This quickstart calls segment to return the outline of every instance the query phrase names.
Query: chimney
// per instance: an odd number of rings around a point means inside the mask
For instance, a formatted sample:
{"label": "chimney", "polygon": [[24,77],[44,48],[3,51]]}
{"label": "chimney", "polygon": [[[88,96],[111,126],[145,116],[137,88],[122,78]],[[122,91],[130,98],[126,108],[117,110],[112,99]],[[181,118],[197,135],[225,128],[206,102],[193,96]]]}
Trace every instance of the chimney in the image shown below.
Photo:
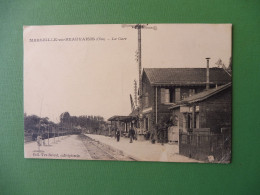
{"label": "chimney", "polygon": [[206,58],[207,62],[206,76],[206,90],[210,89],[209,88],[209,59],[211,58]]}

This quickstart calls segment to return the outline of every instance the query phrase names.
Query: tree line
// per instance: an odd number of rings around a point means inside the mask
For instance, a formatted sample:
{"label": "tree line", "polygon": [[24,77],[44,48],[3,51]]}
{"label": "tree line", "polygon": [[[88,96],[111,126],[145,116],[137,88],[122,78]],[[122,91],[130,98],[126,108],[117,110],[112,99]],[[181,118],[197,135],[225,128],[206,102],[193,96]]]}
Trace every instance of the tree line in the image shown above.
{"label": "tree line", "polygon": [[39,131],[43,131],[47,128],[51,128],[70,129],[76,128],[85,129],[91,132],[96,132],[99,130],[104,130],[107,126],[107,124],[103,117],[101,116],[86,115],[80,116],[71,116],[68,112],[64,112],[60,115],[59,120],[60,121],[56,123],[52,121],[47,117],[40,117],[36,115],[28,115],[24,112],[24,128],[25,132],[30,132],[35,133]]}
{"label": "tree line", "polygon": [[70,112],[65,112],[60,115],[60,124],[65,126],[67,127],[74,126],[84,128],[92,131],[94,130],[96,131],[104,128],[107,124],[102,116],[85,115],[79,116],[72,116],[68,113]]}

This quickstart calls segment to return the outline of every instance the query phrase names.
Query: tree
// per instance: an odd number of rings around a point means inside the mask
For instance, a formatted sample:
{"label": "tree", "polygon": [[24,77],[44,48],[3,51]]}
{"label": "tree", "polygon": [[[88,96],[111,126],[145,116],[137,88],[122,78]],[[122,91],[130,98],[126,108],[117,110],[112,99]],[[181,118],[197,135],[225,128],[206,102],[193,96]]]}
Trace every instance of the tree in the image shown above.
{"label": "tree", "polygon": [[56,124],[54,122],[50,121],[48,117],[42,117],[42,118],[36,115],[27,115],[25,112],[24,117],[24,130],[25,132],[38,133],[39,131],[42,132],[46,129],[47,126],[56,126]]}
{"label": "tree", "polygon": [[60,121],[62,125],[64,125],[68,126],[70,122],[70,117],[71,119],[69,112],[65,112],[61,114],[60,117]]}
{"label": "tree", "polygon": [[27,116],[25,113],[24,118],[24,130],[27,131],[36,131],[38,128],[39,123],[41,119],[41,118],[36,115],[31,115]]}
{"label": "tree", "polygon": [[71,125],[76,126],[78,126],[78,117],[76,116],[72,116],[71,115],[70,120]]}
{"label": "tree", "polygon": [[222,61],[220,58],[215,64],[219,67],[223,68],[223,71],[224,69],[226,73],[230,76],[233,76],[231,75],[232,73],[232,57],[230,57],[230,60],[228,68],[226,66]]}

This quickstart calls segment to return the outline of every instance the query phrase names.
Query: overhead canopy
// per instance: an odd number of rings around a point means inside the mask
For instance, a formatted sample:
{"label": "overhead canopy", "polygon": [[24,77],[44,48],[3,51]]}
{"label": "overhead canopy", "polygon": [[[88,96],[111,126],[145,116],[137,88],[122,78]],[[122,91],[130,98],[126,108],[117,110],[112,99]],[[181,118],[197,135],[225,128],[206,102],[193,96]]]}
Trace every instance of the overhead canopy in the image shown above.
{"label": "overhead canopy", "polygon": [[136,119],[136,117],[134,116],[122,116],[116,115],[114,116],[109,118],[108,121],[114,121],[127,122],[131,122],[131,121]]}

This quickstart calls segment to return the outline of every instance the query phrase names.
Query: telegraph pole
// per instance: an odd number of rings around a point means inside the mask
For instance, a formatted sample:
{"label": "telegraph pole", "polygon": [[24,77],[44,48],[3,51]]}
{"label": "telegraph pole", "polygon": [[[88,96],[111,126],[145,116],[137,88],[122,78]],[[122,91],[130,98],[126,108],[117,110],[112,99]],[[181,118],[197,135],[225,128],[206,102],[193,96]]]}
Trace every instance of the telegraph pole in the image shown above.
{"label": "telegraph pole", "polygon": [[135,79],[134,81],[134,102],[136,108],[137,106],[137,83]]}
{"label": "telegraph pole", "polygon": [[139,72],[139,107],[138,111],[139,113],[139,117],[140,117],[142,106],[142,75],[142,65],[141,56],[142,58],[141,51],[142,51],[141,44],[141,29],[150,29],[157,30],[157,27],[155,26],[151,27],[147,25],[149,24],[137,24],[131,25],[127,24],[123,24],[122,26],[123,28],[127,27],[131,27],[132,28],[137,29],[138,35],[138,59],[137,57]]}

